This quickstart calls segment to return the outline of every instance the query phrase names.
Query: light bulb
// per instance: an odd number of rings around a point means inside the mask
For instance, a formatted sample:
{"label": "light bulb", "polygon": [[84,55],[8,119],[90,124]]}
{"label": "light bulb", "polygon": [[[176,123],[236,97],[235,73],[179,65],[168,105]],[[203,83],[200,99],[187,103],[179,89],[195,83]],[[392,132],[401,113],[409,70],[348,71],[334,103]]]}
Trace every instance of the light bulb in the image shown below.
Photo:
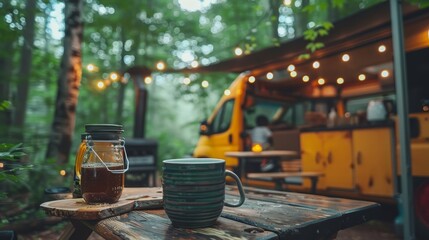
{"label": "light bulb", "polygon": [[254,76],[250,76],[248,79],[249,83],[254,83],[256,79],[255,78]]}
{"label": "light bulb", "polygon": [[310,79],[308,75],[304,75],[302,78],[303,82],[308,82]]}
{"label": "light bulb", "polygon": [[312,66],[314,67],[312,68],[318,69],[320,67],[320,63],[318,61],[314,61]]}

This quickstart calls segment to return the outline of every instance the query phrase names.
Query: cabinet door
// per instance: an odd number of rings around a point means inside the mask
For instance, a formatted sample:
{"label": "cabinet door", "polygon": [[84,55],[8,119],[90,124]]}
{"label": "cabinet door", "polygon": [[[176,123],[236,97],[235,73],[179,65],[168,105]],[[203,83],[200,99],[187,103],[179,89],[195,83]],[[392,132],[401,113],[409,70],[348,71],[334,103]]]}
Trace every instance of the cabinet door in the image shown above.
{"label": "cabinet door", "polygon": [[394,191],[393,180],[392,160],[391,143],[391,132],[389,128],[376,128],[372,129],[353,130],[353,151],[355,160],[356,172],[356,183],[358,188],[362,194],[381,196],[393,196]]}
{"label": "cabinet door", "polygon": [[[305,171],[320,172],[325,173],[325,169],[322,163],[322,150],[323,142],[322,135],[319,133],[310,132],[300,133],[301,151],[301,158],[302,170]],[[317,189],[325,189],[325,177],[321,177],[318,182]],[[309,180],[305,179],[303,186],[310,188],[311,185]]]}
{"label": "cabinet door", "polygon": [[352,189],[354,188],[354,176],[352,150],[351,135],[351,131],[331,131],[329,132],[324,132],[323,135],[324,146],[323,147],[323,159],[322,164],[326,166],[325,175],[325,183],[327,188]]}

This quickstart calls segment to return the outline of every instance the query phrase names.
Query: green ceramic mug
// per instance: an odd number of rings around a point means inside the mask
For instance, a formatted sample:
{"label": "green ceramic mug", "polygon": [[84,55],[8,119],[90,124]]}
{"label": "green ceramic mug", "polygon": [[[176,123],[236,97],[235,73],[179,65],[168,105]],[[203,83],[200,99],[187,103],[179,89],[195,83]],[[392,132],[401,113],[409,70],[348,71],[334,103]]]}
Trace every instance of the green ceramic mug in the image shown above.
{"label": "green ceramic mug", "polygon": [[[238,176],[232,172],[225,169],[225,161],[221,159],[205,158],[185,158],[183,159],[172,159],[163,161],[163,176],[162,180],[164,207],[166,213],[174,227],[187,228],[194,228],[207,227],[213,225],[221,213],[224,205],[230,207],[239,207],[244,203],[245,197],[241,182]],[[225,202],[225,176],[230,176],[236,181],[240,195],[239,203],[233,204]]]}

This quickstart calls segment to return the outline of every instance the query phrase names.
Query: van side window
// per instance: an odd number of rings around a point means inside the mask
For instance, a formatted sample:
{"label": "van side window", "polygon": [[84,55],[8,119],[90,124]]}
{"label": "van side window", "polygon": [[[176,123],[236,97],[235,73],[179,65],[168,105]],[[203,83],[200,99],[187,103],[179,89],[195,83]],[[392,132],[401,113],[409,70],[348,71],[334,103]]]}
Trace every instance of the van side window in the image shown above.
{"label": "van side window", "polygon": [[226,131],[229,127],[231,122],[234,104],[234,100],[230,100],[225,102],[214,118],[211,128],[212,133],[218,133]]}

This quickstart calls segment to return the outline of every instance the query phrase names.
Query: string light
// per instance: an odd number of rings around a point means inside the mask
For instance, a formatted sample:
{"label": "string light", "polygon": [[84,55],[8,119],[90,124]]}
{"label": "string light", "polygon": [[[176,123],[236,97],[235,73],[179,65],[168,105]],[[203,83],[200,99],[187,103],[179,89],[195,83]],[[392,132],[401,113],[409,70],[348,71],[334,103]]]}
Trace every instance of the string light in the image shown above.
{"label": "string light", "polygon": [[110,72],[109,78],[113,81],[115,82],[116,81],[119,79],[119,75],[117,73],[113,72],[111,74]]}
{"label": "string light", "polygon": [[290,6],[292,4],[292,0],[284,0],[283,3],[285,6]]}
{"label": "string light", "polygon": [[273,75],[274,76],[272,72],[268,72],[266,75],[266,78],[269,80],[273,79]]}
{"label": "string light", "polygon": [[237,56],[241,56],[243,54],[243,50],[239,47],[236,47],[234,50],[235,55]]}
{"label": "string light", "polygon": [[98,68],[93,64],[88,64],[86,68],[89,72],[93,72],[97,71]]}
{"label": "string light", "polygon": [[161,61],[157,62],[156,67],[156,68],[161,71],[165,69],[165,67],[166,67],[164,62]]}
{"label": "string light", "polygon": [[231,93],[229,89],[227,89],[224,91],[224,95],[229,96]]}
{"label": "string light", "polygon": [[144,78],[145,85],[146,84],[151,84],[153,80],[152,77],[148,76]]}
{"label": "string light", "polygon": [[256,79],[255,78],[254,76],[250,76],[248,79],[249,84],[250,83],[254,83]]}
{"label": "string light", "polygon": [[60,172],[59,172],[61,176],[65,176],[66,175],[66,171],[64,170],[60,170]]}
{"label": "string light", "polygon": [[191,81],[190,78],[186,77],[183,79],[183,84],[188,85],[189,85]]}
{"label": "string light", "polygon": [[204,82],[203,80],[201,84],[203,88],[207,88],[209,86],[209,82],[206,80],[204,80]]}
{"label": "string light", "polygon": [[320,85],[324,85],[325,83],[325,79],[321,78],[318,79],[318,84]]}
{"label": "string light", "polygon": [[388,70],[384,70],[381,72],[381,76],[384,78],[387,78],[389,75],[389,71]]}
{"label": "string light", "polygon": [[297,72],[296,71],[292,71],[291,73],[290,71],[290,76],[293,78],[297,76]]}
{"label": "string light", "polygon": [[0,162],[0,168],[4,168],[4,163]]}
{"label": "string light", "polygon": [[320,63],[318,61],[314,61],[312,65],[314,67],[312,68],[318,69],[320,67]]}
{"label": "string light", "polygon": [[288,71],[291,72],[295,70],[295,66],[292,64],[290,64],[287,68]]}
{"label": "string light", "polygon": [[99,80],[96,85],[97,85],[97,88],[101,90],[102,90],[106,87],[105,83],[101,80]]}
{"label": "string light", "polygon": [[386,51],[386,46],[384,45],[380,45],[378,48],[378,52],[382,53]]}
{"label": "string light", "polygon": [[198,61],[195,60],[191,62],[191,67],[193,68],[197,68],[199,65]]}
{"label": "string light", "polygon": [[337,79],[337,84],[343,84],[344,82],[344,78],[340,77],[338,78]]}
{"label": "string light", "polygon": [[302,78],[303,82],[308,82],[310,79],[308,75],[304,75]]}
{"label": "string light", "polygon": [[342,61],[344,62],[348,62],[350,60],[350,56],[347,54],[343,54],[342,57]]}
{"label": "string light", "polygon": [[364,81],[366,78],[365,74],[360,74],[358,77],[358,78],[360,81]]}

